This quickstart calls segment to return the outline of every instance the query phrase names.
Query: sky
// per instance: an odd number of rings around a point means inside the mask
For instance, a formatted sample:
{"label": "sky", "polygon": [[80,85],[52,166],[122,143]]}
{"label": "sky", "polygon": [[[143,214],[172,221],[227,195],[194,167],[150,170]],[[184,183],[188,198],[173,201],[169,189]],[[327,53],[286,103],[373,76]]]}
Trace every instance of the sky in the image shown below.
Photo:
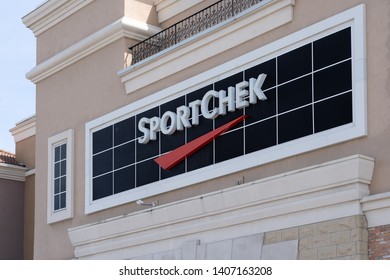
{"label": "sky", "polygon": [[22,17],[35,9],[44,0],[18,0],[12,1],[4,0],[0,0],[0,93],[0,149],[15,153],[15,145],[13,137],[9,130],[14,127],[16,123],[29,117],[35,114],[35,85],[30,81],[25,78],[25,74],[31,70],[35,65],[36,51],[34,34],[22,22]]}

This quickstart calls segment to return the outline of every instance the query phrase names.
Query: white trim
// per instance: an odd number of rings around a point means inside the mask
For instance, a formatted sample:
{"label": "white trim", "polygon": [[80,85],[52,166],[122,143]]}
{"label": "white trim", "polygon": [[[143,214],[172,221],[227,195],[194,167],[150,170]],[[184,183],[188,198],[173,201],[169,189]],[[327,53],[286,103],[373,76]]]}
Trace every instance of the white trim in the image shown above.
{"label": "white trim", "polygon": [[167,49],[127,68],[118,72],[118,76],[125,85],[125,89],[127,94],[134,92],[154,82],[156,82],[181,71],[216,55],[228,50],[278,27],[293,20],[293,7],[296,0],[276,0],[278,1],[265,2],[255,6],[236,16],[202,32]]}
{"label": "white trim", "polygon": [[362,199],[362,208],[366,216],[368,225],[369,228],[374,227],[386,225],[390,225],[390,192],[386,192],[388,193],[383,193],[369,196]]}
{"label": "white trim", "polygon": [[80,41],[41,63],[26,74],[26,78],[30,80],[34,83],[37,83],[48,77],[69,66],[104,47],[122,38],[131,38],[137,40],[143,40],[160,31],[162,29],[131,18],[123,17]]}
{"label": "white trim", "polygon": [[203,0],[182,1],[180,0],[155,0],[154,3],[155,4],[158,15],[159,22],[161,23],[171,18],[192,7],[202,2]]}
{"label": "white trim", "polygon": [[15,127],[9,130],[14,138],[15,143],[16,143],[23,140],[35,135],[36,133],[36,119],[35,115],[33,116],[28,118],[17,123]]}
{"label": "white trim", "polygon": [[[48,139],[48,167],[47,190],[47,222],[48,224],[71,218],[73,217],[73,194],[74,190],[73,173],[74,169],[73,154],[73,130],[69,129]],[[58,211],[54,211],[53,179],[54,175],[53,173],[54,161],[54,147],[58,145],[63,143],[67,144],[66,172],[66,208],[62,210]]]}
{"label": "white trim", "polygon": [[27,169],[25,167],[13,165],[11,164],[0,163],[0,179],[12,180],[14,181],[25,182],[25,173]]}
{"label": "white trim", "polygon": [[28,177],[36,174],[36,169],[35,168],[30,170],[29,170],[25,172],[25,177]]}
{"label": "white trim", "polygon": [[[257,166],[288,157],[346,141],[367,135],[367,126],[365,58],[365,38],[364,5],[360,5],[328,19],[303,29],[284,38],[196,76],[149,96],[87,123],[85,134],[86,144],[85,155],[86,169],[85,186],[86,190],[85,203],[85,213],[90,213],[104,209],[173,190]],[[305,137],[233,159],[147,185],[95,201],[91,200],[92,194],[91,178],[92,133],[97,130],[143,111],[189,92],[257,64],[270,58],[293,49],[299,46],[342,29],[350,26],[352,30],[353,102],[354,123],[342,126]]]}
{"label": "white trim", "polygon": [[37,36],[78,11],[89,4],[95,0],[50,0],[42,4],[37,8],[33,11],[22,18],[23,23],[29,28],[33,31],[34,35]]}
{"label": "white trim", "polygon": [[107,259],[130,258],[160,252],[162,247],[166,250],[172,250],[182,247],[183,243],[193,240],[201,240],[201,243],[207,243],[314,223],[356,215],[362,215],[360,200],[368,195],[374,167],[374,159],[363,155],[356,155],[320,164],[259,180],[234,187],[163,205],[98,222],[68,229],[70,239],[75,249],[75,257],[80,258],[90,258]]}

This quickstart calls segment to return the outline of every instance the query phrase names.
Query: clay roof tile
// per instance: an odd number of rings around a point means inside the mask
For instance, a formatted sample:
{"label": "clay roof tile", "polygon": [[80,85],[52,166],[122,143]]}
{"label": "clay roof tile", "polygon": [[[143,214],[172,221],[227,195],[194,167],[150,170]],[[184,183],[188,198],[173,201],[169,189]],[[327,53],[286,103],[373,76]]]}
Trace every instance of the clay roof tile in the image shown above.
{"label": "clay roof tile", "polygon": [[0,163],[8,164],[12,165],[23,166],[25,165],[21,164],[18,162],[17,161],[14,154],[0,149]]}

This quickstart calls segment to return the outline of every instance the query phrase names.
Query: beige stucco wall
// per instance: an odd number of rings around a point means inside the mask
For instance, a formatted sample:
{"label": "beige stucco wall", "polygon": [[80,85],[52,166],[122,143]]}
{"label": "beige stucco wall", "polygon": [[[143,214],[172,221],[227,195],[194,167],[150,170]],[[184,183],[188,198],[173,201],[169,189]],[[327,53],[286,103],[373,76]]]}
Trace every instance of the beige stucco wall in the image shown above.
{"label": "beige stucco wall", "polygon": [[37,63],[41,62],[88,36],[123,16],[123,1],[119,0],[110,1],[100,0],[95,0],[78,12],[70,16],[65,20],[58,23],[55,27],[48,30],[41,34],[37,38]]}
{"label": "beige stucco wall", "polygon": [[[376,158],[376,163],[371,188],[372,193],[390,191],[387,172],[390,168],[390,153],[386,149],[390,135],[390,100],[389,96],[390,80],[390,33],[388,27],[390,23],[390,2],[386,0],[349,0],[345,1],[331,0],[296,0],[294,11],[294,20],[289,23],[237,47],[161,81],[150,85],[135,93],[126,96],[123,85],[115,73],[123,67],[124,50],[128,47],[125,39],[121,39],[42,81],[37,84],[36,193],[36,206],[35,259],[70,258],[74,256],[67,232],[68,228],[77,226],[124,214],[138,209],[134,202],[128,204],[88,215],[84,215],[85,145],[85,123],[166,87],[174,84],[273,41],[314,23],[362,3],[366,3],[367,24],[368,136],[261,166],[235,174],[158,196],[159,203],[164,204],[169,202],[235,185],[237,176],[243,176],[246,182],[292,170],[356,154],[364,154]],[[47,138],[70,128],[74,129],[75,154],[74,163],[74,179],[75,191],[74,195],[75,215],[73,219],[48,225],[46,223],[47,169]],[[38,37],[38,61],[45,59],[108,23],[121,16],[118,1],[110,2],[111,11],[107,12],[106,1],[98,0],[83,10]],[[89,24],[85,24],[85,18],[89,19]],[[191,13],[196,11],[185,11]]]}
{"label": "beige stucco wall", "polygon": [[24,183],[0,178],[0,260],[14,260],[23,259],[23,223],[24,207],[23,203],[24,199]]}
{"label": "beige stucco wall", "polygon": [[145,22],[152,25],[159,26],[158,18],[157,15],[155,7],[153,4],[154,0],[141,0],[135,1],[129,0],[125,0],[125,16],[143,22]]}
{"label": "beige stucco wall", "polygon": [[34,169],[35,167],[35,136],[31,136],[16,143],[15,148],[15,150],[16,160],[20,163],[26,166],[27,169]]}
{"label": "beige stucco wall", "polygon": [[27,177],[26,176],[26,180],[24,184],[24,225],[23,248],[23,258],[28,260],[33,259],[34,241],[34,225],[35,203],[35,174]]}
{"label": "beige stucco wall", "polygon": [[23,203],[24,207],[23,214],[23,238],[21,243],[23,244],[23,259],[33,259],[34,239],[34,233],[35,191],[35,177],[34,173],[35,165],[35,135],[34,135],[18,140],[15,144],[15,149],[16,159],[19,163],[24,165],[26,169],[30,174],[27,177],[26,175],[23,190],[23,199],[19,203]]}
{"label": "beige stucco wall", "polygon": [[[121,81],[116,77],[116,72],[123,64],[123,49],[125,45],[125,40],[121,40],[89,56],[85,59],[37,84],[37,123],[36,190],[39,195],[36,196],[36,204],[44,207],[36,207],[36,222],[37,226],[35,236],[42,240],[59,240],[58,248],[45,249],[45,253],[41,255],[40,249],[35,251],[36,258],[55,258],[59,256],[66,258],[71,258],[73,254],[67,234],[66,228],[76,225],[74,220],[46,226],[47,168],[47,138],[71,128],[74,128],[74,155],[75,209],[76,216],[84,211],[84,126],[86,121],[100,116],[102,108],[118,108],[127,101]],[[36,247],[40,242],[36,239]],[[83,221],[87,217],[81,217]]]}
{"label": "beige stucco wall", "polygon": [[44,32],[37,37],[37,63],[42,62],[92,34],[120,19],[124,16],[126,16],[136,20],[154,25],[158,25],[157,16],[151,0],[132,1],[128,0],[113,0],[109,1],[103,0],[95,0],[79,11],[69,16],[67,19],[60,22],[52,28]]}

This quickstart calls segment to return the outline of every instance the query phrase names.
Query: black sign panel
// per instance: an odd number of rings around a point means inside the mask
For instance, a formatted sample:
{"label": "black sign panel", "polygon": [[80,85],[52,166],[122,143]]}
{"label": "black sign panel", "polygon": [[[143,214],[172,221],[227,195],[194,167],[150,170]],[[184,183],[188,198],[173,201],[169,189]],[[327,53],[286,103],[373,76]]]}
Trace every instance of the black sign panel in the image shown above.
{"label": "black sign panel", "polygon": [[[93,177],[93,201],[118,193],[224,161],[353,122],[352,105],[352,69],[351,46],[351,28],[347,28],[328,36],[312,42],[220,81],[175,99],[93,133],[92,173]],[[142,136],[142,132],[138,130],[138,123],[143,118],[161,117],[167,111],[175,112],[179,106],[188,106],[193,101],[202,99],[209,90],[225,90],[229,87],[263,74],[268,75],[261,87],[267,99],[212,119],[208,119],[200,116],[198,125],[175,131],[171,136],[157,131],[156,139],[145,144],[138,143],[138,138]],[[248,116],[244,121],[168,171],[160,168],[154,159],[199,137],[243,115]],[[211,109],[217,106],[218,98],[213,97],[209,105]]]}

